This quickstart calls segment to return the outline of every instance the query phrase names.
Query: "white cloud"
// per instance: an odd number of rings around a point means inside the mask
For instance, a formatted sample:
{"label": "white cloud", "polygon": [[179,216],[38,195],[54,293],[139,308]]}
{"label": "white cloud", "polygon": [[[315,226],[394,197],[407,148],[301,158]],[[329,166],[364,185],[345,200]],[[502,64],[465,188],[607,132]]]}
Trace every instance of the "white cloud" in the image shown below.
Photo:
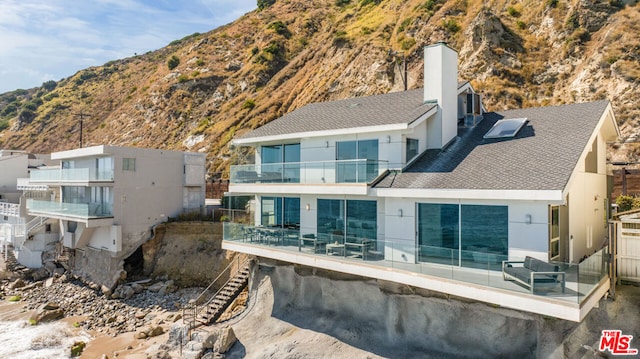
{"label": "white cloud", "polygon": [[196,32],[206,32],[232,21],[256,7],[256,0],[209,0],[187,1],[137,0],[102,0],[86,1],[64,0],[1,0],[0,9],[0,93],[20,88],[32,88],[50,79],[57,80],[69,76],[86,67],[104,64],[108,61],[143,53],[163,47],[172,41]]}

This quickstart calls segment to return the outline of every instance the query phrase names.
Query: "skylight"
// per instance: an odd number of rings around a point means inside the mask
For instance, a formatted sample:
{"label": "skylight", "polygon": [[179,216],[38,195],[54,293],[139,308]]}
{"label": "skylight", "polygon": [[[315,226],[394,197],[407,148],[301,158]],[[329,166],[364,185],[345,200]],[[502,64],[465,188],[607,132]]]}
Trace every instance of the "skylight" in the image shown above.
{"label": "skylight", "polygon": [[513,119],[505,119],[497,121],[493,126],[483,137],[484,139],[501,138],[505,138],[514,137],[524,125],[527,121],[527,118],[517,118]]}

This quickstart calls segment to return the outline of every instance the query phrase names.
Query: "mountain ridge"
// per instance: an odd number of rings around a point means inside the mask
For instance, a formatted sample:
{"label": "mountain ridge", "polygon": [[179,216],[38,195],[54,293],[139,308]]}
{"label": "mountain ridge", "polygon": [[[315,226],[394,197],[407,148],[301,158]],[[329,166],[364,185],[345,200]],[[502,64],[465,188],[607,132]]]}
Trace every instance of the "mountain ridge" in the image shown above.
{"label": "mountain ridge", "polygon": [[[49,81],[37,88],[0,94],[0,147],[42,152],[65,150],[79,146],[79,114],[83,114],[83,142],[85,146],[101,143],[207,152],[209,172],[224,172],[237,154],[230,146],[230,139],[309,103],[399,91],[403,88],[399,57],[389,57],[390,49],[403,55],[407,62],[409,89],[423,87],[422,47],[443,40],[459,52],[459,77],[470,81],[490,111],[607,99],[612,101],[624,138],[635,137],[640,111],[635,104],[640,86],[640,42],[634,35],[640,32],[640,14],[637,1],[569,0],[529,1],[496,0],[488,3],[477,0],[408,0],[322,0],[310,3],[300,0],[276,0],[272,5],[248,13],[233,22],[203,34],[193,34],[154,51],[88,68],[58,82]],[[610,157],[615,160],[638,161],[640,147],[631,144],[614,144]],[[169,61],[173,56],[179,60],[172,69]]]}

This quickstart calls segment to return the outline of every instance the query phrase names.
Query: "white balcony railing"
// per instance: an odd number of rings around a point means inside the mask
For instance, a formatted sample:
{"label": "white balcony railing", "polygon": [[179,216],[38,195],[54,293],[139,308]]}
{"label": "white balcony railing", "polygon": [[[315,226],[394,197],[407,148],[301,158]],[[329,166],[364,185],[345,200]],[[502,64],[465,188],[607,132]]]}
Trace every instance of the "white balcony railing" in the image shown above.
{"label": "white balcony railing", "polygon": [[317,184],[358,183],[369,183],[388,169],[388,162],[382,161],[362,159],[358,160],[343,160],[308,162],[296,162],[243,165],[235,165],[230,167],[230,183],[235,184],[269,183],[273,184],[284,183]]}
{"label": "white balcony railing", "polygon": [[0,215],[7,216],[15,217],[19,217],[20,215],[20,205],[18,204],[4,202],[0,202]]}
{"label": "white balcony railing", "polygon": [[82,168],[66,169],[55,168],[51,169],[40,169],[32,171],[30,177],[30,183],[43,182],[75,182],[102,181],[113,181],[114,177],[114,173],[113,170],[100,170],[93,168]]}
{"label": "white balcony railing", "polygon": [[85,218],[100,218],[113,217],[112,208],[113,207],[111,203],[69,203],[61,202],[43,201],[28,199],[27,204],[28,211],[31,213],[39,214],[51,217],[62,216],[67,216]]}

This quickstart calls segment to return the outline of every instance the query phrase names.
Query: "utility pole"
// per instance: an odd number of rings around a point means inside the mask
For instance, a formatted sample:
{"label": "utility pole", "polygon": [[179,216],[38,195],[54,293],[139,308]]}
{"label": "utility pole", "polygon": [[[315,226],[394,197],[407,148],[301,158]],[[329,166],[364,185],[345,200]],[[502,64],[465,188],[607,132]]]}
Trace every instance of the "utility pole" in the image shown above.
{"label": "utility pole", "polygon": [[393,51],[391,48],[388,53],[389,56],[392,56],[397,59],[400,54],[402,55],[402,60],[403,72],[401,72],[401,77],[403,81],[404,87],[404,91],[407,91],[408,87],[407,68],[407,64],[404,51]]}
{"label": "utility pole", "polygon": [[86,114],[85,115],[82,111],[73,115],[78,116],[80,117],[80,134],[79,138],[80,144],[80,148],[83,148],[83,120],[85,116],[89,116]]}

